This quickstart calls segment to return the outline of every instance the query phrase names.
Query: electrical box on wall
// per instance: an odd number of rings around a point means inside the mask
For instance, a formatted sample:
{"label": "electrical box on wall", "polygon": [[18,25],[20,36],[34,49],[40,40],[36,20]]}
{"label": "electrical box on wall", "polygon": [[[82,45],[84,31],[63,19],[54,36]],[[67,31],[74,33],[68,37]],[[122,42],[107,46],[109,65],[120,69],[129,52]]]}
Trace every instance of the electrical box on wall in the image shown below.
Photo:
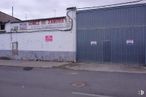
{"label": "electrical box on wall", "polygon": [[12,55],[18,55],[18,42],[12,42]]}

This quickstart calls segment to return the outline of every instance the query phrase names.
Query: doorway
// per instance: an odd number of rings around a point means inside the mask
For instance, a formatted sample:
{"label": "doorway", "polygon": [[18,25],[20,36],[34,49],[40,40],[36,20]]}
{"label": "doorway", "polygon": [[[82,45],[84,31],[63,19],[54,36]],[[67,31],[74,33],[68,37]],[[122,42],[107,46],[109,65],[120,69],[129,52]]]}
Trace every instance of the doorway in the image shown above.
{"label": "doorway", "polygon": [[12,55],[18,55],[18,42],[12,42]]}
{"label": "doorway", "polygon": [[111,60],[111,41],[107,40],[103,41],[103,61],[106,62],[110,62]]}

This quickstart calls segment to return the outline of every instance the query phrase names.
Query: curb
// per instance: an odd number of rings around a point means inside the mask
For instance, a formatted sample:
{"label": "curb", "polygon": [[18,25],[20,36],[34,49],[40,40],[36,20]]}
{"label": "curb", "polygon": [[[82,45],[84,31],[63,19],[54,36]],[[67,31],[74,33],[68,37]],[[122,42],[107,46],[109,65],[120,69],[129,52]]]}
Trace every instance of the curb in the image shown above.
{"label": "curb", "polygon": [[[78,71],[76,70],[89,71],[102,72],[109,72],[114,73],[112,72],[123,73],[133,73],[146,74],[146,67],[142,67],[141,71],[140,69],[138,70],[139,69],[135,70],[124,70],[120,69],[122,70],[118,69],[114,70],[115,69],[108,69],[110,70],[104,69],[100,69],[100,66],[98,69],[94,68],[93,69],[91,68],[87,69],[89,68],[80,68],[79,66],[75,67],[76,66],[70,66],[68,65],[64,67],[67,69],[75,70]],[[134,67],[133,69],[135,69]],[[132,67],[131,66],[131,68],[132,68]]]}

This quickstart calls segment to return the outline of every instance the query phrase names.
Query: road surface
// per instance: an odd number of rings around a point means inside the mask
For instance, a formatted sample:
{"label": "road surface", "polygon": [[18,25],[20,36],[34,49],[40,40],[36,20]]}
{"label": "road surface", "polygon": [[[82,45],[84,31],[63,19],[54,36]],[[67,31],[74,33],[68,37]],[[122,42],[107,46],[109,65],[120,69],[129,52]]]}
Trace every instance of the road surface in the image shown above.
{"label": "road surface", "polygon": [[2,67],[1,65],[0,70],[0,97],[146,97],[146,95],[140,96],[137,92],[141,90],[146,91],[146,74],[119,73],[99,72],[80,71],[76,71],[64,69],[60,69],[54,68],[50,69],[32,68],[34,69],[28,71],[23,69],[24,68],[16,67]]}

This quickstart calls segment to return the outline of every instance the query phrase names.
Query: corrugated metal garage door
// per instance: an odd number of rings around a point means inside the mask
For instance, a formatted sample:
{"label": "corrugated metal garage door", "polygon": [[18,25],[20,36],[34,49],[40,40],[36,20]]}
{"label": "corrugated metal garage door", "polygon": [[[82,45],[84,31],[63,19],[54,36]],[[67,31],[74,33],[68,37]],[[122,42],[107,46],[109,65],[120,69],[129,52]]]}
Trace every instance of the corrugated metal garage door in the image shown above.
{"label": "corrugated metal garage door", "polygon": [[107,8],[97,9],[87,10],[77,11],[77,60],[80,61],[86,61],[99,62],[104,63],[102,62],[121,63],[144,64],[145,62],[145,43],[146,23],[146,5],[142,4],[140,5],[132,5],[119,7],[111,8]]}

